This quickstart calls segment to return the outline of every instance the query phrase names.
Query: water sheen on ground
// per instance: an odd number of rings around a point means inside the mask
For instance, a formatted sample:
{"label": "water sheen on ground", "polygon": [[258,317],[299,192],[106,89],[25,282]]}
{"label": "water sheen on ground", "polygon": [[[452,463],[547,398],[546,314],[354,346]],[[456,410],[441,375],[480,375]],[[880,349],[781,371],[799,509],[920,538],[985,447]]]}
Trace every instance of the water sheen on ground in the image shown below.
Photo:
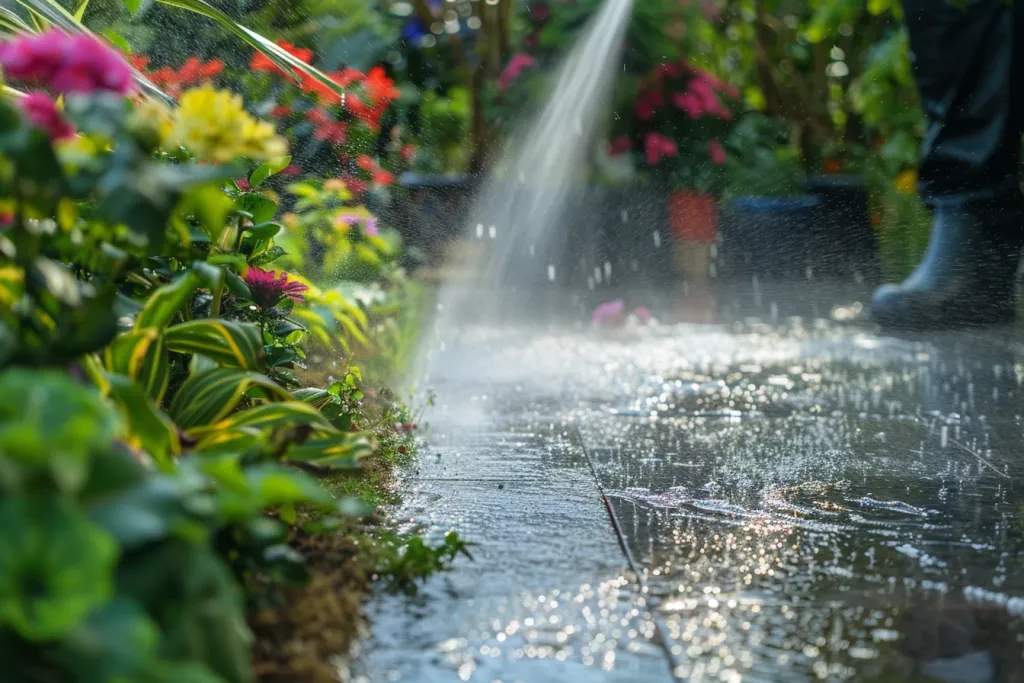
{"label": "water sheen on ground", "polygon": [[455,572],[429,581],[420,599],[385,598],[374,607],[377,634],[366,659],[374,681],[846,681],[1015,681],[1021,676],[1020,634],[1024,603],[1024,526],[1022,522],[1024,333],[1011,329],[905,338],[882,337],[866,326],[812,318],[778,319],[752,318],[715,325],[664,324],[620,330],[476,330],[446,348],[434,384],[439,397],[419,467],[406,480],[404,518],[436,535],[453,527],[476,544],[476,562],[460,562]]}

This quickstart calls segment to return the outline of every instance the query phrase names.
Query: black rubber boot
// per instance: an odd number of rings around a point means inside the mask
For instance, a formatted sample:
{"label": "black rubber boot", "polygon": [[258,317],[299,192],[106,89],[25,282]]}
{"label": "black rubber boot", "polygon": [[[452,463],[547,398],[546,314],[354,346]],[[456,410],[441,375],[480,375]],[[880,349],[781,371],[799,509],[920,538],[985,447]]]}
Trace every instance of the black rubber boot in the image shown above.
{"label": "black rubber boot", "polygon": [[882,327],[891,329],[928,330],[1007,323],[1014,319],[1016,310],[1016,275],[1024,239],[1024,201],[1008,201],[940,208],[936,209],[928,247],[921,263],[902,284],[882,286],[874,293],[871,314]]}

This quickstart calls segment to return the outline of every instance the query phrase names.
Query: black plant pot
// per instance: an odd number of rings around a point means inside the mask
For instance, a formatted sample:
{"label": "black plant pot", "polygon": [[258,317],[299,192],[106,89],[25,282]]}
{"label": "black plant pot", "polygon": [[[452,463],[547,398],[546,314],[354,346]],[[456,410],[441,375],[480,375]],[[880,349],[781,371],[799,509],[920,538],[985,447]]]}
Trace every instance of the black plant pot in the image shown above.
{"label": "black plant pot", "polygon": [[825,209],[822,220],[815,224],[814,239],[817,245],[818,269],[845,280],[876,282],[880,275],[880,257],[876,232],[870,222],[870,215],[867,184],[861,175],[825,175],[808,177],[804,184],[806,191],[821,198]]}
{"label": "black plant pot", "polygon": [[380,212],[383,222],[396,228],[401,233],[405,246],[420,252],[429,264],[438,265],[445,255],[447,247],[461,236],[477,182],[472,176],[428,176],[412,173],[404,173],[397,182],[405,193]]}
{"label": "black plant pot", "polygon": [[818,247],[814,235],[823,212],[823,200],[816,195],[800,195],[792,197],[739,197],[725,203],[720,216],[719,235],[719,247],[716,269],[720,280],[748,279],[754,276],[764,279],[795,280],[815,276],[814,267],[818,260],[815,253]]}

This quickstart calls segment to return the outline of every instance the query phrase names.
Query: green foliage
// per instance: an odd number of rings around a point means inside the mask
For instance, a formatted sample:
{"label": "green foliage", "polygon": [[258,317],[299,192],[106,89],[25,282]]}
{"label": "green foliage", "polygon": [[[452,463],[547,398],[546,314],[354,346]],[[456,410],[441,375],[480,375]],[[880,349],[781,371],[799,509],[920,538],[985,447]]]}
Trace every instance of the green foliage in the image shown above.
{"label": "green foliage", "polygon": [[[282,257],[278,196],[268,189],[289,163],[287,157],[258,165],[242,158],[224,166],[199,164],[183,149],[161,149],[142,119],[145,105],[107,94],[68,97],[63,111],[79,135],[56,143],[28,122],[13,102],[0,98],[0,440],[0,653],[14,680],[35,683],[61,680],[109,683],[136,681],[247,683],[253,679],[247,609],[306,577],[303,555],[289,545],[294,526],[311,516],[326,530],[338,526],[338,517],[367,512],[358,502],[333,497],[309,472],[352,471],[375,449],[375,435],[363,419],[361,375],[355,366],[325,390],[300,384],[308,345],[369,347],[367,313],[361,304],[335,291],[325,292],[289,273],[264,271]],[[353,227],[348,253],[374,257],[368,279],[387,274],[399,251],[396,241]],[[301,213],[336,209],[314,202],[296,208]],[[248,170],[248,190],[230,180],[241,177]]]}
{"label": "green foliage", "polygon": [[473,560],[469,548],[473,545],[465,541],[455,532],[448,532],[441,543],[433,547],[429,545],[418,535],[386,535],[376,542],[377,573],[389,581],[392,587],[408,594],[418,593],[418,583],[430,576],[444,570],[460,555]]}

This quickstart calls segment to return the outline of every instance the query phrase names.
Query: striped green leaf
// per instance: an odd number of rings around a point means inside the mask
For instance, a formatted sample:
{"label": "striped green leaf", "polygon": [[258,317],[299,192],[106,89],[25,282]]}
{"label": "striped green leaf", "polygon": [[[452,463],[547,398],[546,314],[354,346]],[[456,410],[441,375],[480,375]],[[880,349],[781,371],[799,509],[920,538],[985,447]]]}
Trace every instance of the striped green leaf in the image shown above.
{"label": "striped green leaf", "polygon": [[298,400],[313,406],[318,410],[322,410],[324,407],[333,403],[338,398],[326,390],[312,387],[310,388],[303,388],[292,392],[293,397]]}
{"label": "striped green leaf", "polygon": [[310,439],[301,444],[293,446],[288,453],[288,459],[292,461],[299,461],[335,469],[350,469],[358,467],[359,461],[373,453],[372,443],[365,435],[357,433],[340,433]]}
{"label": "striped green leaf", "polygon": [[179,426],[185,429],[193,429],[217,423],[235,410],[244,397],[251,392],[259,392],[263,399],[271,401],[288,401],[292,397],[287,391],[262,374],[235,368],[218,368],[190,376],[183,384],[174,398],[170,410],[171,416]]}
{"label": "striped green leaf", "polygon": [[160,404],[168,387],[170,371],[163,334],[161,328],[149,328],[119,335],[104,351],[103,356],[104,367],[108,372],[126,376],[139,385],[156,404]]}
{"label": "striped green leaf", "polygon": [[264,431],[279,428],[287,428],[301,426],[309,426],[321,431],[336,431],[327,419],[323,417],[317,409],[305,403],[293,400],[262,405],[238,412],[209,425],[189,432],[196,436],[216,431],[232,432],[242,429]]}
{"label": "striped green leaf", "polygon": [[169,469],[173,463],[173,458],[180,454],[181,448],[177,431],[174,424],[166,414],[159,410],[141,386],[127,376],[119,374],[109,374],[106,378],[109,393],[125,417],[127,423],[129,440],[133,441],[151,456],[162,469]]}
{"label": "striped green leaf", "polygon": [[215,361],[220,365],[255,370],[261,368],[265,353],[262,344],[262,333],[256,325],[245,323],[215,319],[202,319],[183,323],[169,328],[166,333],[166,343],[168,350],[180,353],[200,354]]}

